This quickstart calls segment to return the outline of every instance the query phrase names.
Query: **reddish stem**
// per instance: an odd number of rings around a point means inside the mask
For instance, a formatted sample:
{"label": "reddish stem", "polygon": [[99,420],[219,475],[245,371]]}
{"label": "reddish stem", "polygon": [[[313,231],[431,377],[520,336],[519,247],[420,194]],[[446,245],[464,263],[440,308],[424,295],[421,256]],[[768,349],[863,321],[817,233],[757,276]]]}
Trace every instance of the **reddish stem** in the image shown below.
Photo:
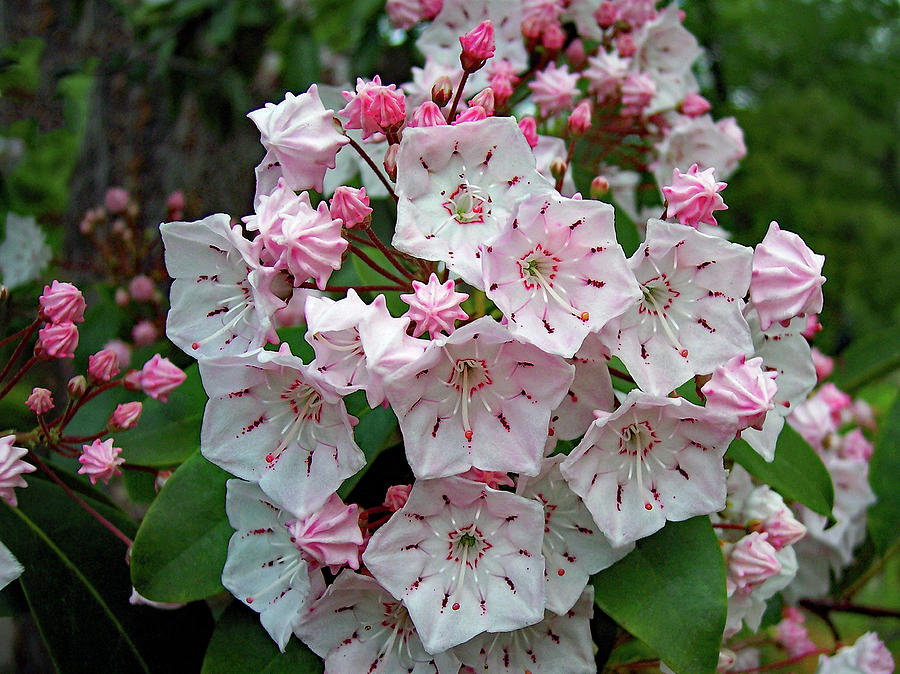
{"label": "reddish stem", "polygon": [[469,74],[468,70],[464,70],[463,74],[454,97],[451,108],[447,116],[447,120],[448,124],[452,124],[455,115],[460,101],[463,90],[468,78]]}
{"label": "reddish stem", "polygon": [[371,226],[367,224],[365,231],[375,247],[379,249],[398,271],[411,280],[415,279],[417,277],[404,267],[396,258],[392,251],[383,244],[371,228]]}
{"label": "reddish stem", "polygon": [[571,138],[564,164],[564,168],[561,174],[557,179],[555,187],[556,191],[561,191],[563,187],[563,183],[574,153],[576,138]]}
{"label": "reddish stem", "polygon": [[361,146],[353,139],[349,136],[346,136],[351,146],[363,159],[375,173],[395,202],[399,200],[392,186],[383,173]]}
{"label": "reddish stem", "polygon": [[358,257],[371,268],[386,278],[395,282],[396,283],[405,285],[407,281],[386,270],[373,260],[358,247],[351,244],[349,246],[352,253]]}
{"label": "reddish stem", "polygon": [[4,397],[37,361],[37,357],[32,356],[22,367],[9,381],[5,387],[0,392],[0,400]]}
{"label": "reddish stem", "polygon": [[133,541],[114,525],[105,518],[71,490],[32,450],[30,457],[59,487],[81,507],[99,522],[103,526],[130,548],[133,546]]}
{"label": "reddish stem", "polygon": [[713,523],[713,528],[726,529],[732,529],[737,530],[746,531],[746,527],[744,525],[729,523]]}
{"label": "reddish stem", "polygon": [[799,605],[819,615],[825,612],[835,611],[852,613],[874,617],[885,617],[900,618],[900,611],[888,608],[863,606],[847,601],[818,600],[810,599],[804,599],[799,601]]}
{"label": "reddish stem", "polygon": [[0,373],[0,380],[6,377],[12,368],[15,362],[19,357],[23,351],[27,342],[40,323],[40,319],[36,319],[33,323],[26,328],[21,340],[14,351],[9,360]]}
{"label": "reddish stem", "polygon": [[2,347],[28,332],[33,330],[36,326],[40,324],[41,321],[38,317],[33,323],[19,331],[0,340],[0,347]]}

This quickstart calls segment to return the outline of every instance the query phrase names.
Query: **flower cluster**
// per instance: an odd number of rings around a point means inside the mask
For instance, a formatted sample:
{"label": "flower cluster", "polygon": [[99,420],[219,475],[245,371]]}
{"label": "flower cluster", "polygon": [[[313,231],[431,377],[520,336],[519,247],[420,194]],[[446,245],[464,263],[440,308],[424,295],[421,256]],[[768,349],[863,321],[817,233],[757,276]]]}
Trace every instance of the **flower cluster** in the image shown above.
{"label": "flower cluster", "polygon": [[[405,86],[362,77],[339,97],[318,86],[250,113],[266,152],[257,170],[253,212],[238,222],[226,214],[161,225],[172,289],[167,335],[197,360],[208,397],[201,438],[203,456],[231,473],[226,508],[234,530],[222,583],[259,618],[281,649],[295,633],[335,671],[448,671],[497,667],[541,670],[552,660],[568,671],[594,671],[588,624],[591,614],[589,576],[610,566],[668,523],[706,515],[743,534],[722,536],[730,601],[728,637],[744,625],[757,628],[767,599],[790,583],[797,569],[794,545],[813,524],[791,512],[780,495],[723,463],[724,452],[738,434],[770,462],[786,416],[798,409],[815,384],[815,366],[801,327],[821,309],[822,259],[776,223],[756,249],[727,241],[711,213],[726,208],[721,192],[745,149],[735,121],[713,122],[689,68],[700,52],[674,4],[658,11],[653,2],[475,2],[388,2],[389,14],[402,28],[432,18],[417,41],[427,60]],[[368,463],[344,397],[362,390],[370,408],[388,407],[395,418],[414,483],[389,487],[381,504],[344,504],[342,486]],[[570,168],[578,153],[625,210],[636,215],[640,172],[657,176],[655,217],[640,217],[643,241],[629,256],[617,240],[613,205],[576,193]],[[277,331],[302,325],[314,355],[304,363]],[[390,246],[371,224],[377,207],[395,222]],[[600,140],[614,149],[598,160],[590,154]],[[528,53],[541,54],[539,67],[528,70]]]}

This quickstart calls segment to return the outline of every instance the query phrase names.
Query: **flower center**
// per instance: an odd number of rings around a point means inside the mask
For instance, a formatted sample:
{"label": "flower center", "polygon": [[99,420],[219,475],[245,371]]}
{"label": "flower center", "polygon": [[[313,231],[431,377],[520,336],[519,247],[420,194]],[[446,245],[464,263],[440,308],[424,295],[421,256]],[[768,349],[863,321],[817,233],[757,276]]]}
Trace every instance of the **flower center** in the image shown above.
{"label": "flower center", "polygon": [[470,442],[473,434],[469,419],[468,408],[474,394],[485,387],[493,383],[485,360],[472,358],[456,359],[451,372],[451,377],[448,384],[458,392],[459,396],[454,412],[461,411],[462,421],[466,438]]}
{"label": "flower center", "polygon": [[545,305],[552,299],[566,312],[583,321],[589,320],[589,312],[577,310],[572,302],[564,297],[566,291],[561,287],[556,289],[555,284],[561,259],[543,248],[539,242],[534,248],[517,261],[521,278],[526,288],[534,293],[541,290]]}
{"label": "flower center", "polygon": [[642,284],[641,288],[643,297],[639,307],[639,314],[645,314],[656,319],[658,324],[662,329],[673,346],[683,358],[688,358],[688,350],[683,347],[677,337],[678,326],[668,313],[672,306],[675,299],[680,296],[679,292],[673,288],[665,273],[661,273]]}
{"label": "flower center", "polygon": [[[619,434],[619,453],[624,459],[623,463],[628,465],[627,481],[636,478],[638,494],[644,494],[643,481],[643,473],[645,469],[650,473],[650,468],[644,464],[644,460],[659,441],[648,420],[636,421],[630,425],[622,428]],[[645,510],[652,510],[652,505],[649,500],[645,498]]]}
{"label": "flower center", "polygon": [[442,205],[454,220],[460,224],[483,224],[485,215],[490,215],[491,209],[491,202],[490,195],[484,190],[467,182],[461,182]]}

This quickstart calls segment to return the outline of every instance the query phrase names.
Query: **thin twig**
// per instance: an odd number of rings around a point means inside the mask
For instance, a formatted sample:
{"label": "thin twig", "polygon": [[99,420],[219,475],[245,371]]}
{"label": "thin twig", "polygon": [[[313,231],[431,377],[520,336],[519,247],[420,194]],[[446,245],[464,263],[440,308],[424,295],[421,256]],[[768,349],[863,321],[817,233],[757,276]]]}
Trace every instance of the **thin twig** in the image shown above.
{"label": "thin twig", "polygon": [[383,173],[361,146],[353,139],[348,135],[347,137],[351,146],[363,159],[375,173],[395,202],[399,200],[392,186]]}

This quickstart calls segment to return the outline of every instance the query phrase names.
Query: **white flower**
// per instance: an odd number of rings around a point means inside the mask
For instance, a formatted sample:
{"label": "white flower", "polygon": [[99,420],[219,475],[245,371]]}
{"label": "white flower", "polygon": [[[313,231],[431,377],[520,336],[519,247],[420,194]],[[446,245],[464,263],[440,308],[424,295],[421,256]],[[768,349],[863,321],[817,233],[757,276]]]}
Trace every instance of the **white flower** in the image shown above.
{"label": "white flower", "polygon": [[34,216],[21,216],[8,211],[5,226],[5,237],[0,246],[0,283],[11,289],[38,278],[40,274],[50,261],[52,252],[46,241],[46,235],[36,222]]}
{"label": "white flower", "polygon": [[9,549],[0,541],[0,590],[2,590],[10,583],[18,578],[23,573],[24,569]]}

